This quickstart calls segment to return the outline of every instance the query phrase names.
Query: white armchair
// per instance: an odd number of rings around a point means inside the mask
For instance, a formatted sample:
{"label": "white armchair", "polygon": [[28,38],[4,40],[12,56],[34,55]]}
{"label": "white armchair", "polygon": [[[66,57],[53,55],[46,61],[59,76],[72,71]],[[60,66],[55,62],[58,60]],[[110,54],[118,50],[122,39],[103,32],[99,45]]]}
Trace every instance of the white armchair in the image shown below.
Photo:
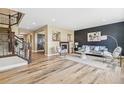
{"label": "white armchair", "polygon": [[104,56],[103,54],[104,58],[105,63],[106,61],[109,60],[111,61],[109,62],[114,62],[115,60],[115,59],[119,58],[120,55],[122,51],[122,48],[120,47],[116,47],[118,48],[114,48],[116,49],[112,52],[114,53],[106,52],[108,51],[104,52]]}
{"label": "white armchair", "polygon": [[58,52],[60,56],[66,56],[68,52],[67,49],[62,49],[61,47],[57,47],[57,54]]}

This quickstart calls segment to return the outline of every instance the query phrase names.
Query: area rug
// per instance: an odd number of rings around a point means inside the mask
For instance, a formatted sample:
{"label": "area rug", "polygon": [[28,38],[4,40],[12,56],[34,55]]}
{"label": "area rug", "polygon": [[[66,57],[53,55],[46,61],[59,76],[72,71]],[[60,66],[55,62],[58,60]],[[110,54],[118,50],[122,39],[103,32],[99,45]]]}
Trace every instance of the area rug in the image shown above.
{"label": "area rug", "polygon": [[107,70],[116,70],[117,68],[120,69],[120,67],[118,65],[110,66],[110,64],[105,62],[103,62],[103,59],[98,57],[89,56],[88,55],[86,59],[81,59],[80,56],[72,55],[68,55],[65,57],[63,58],[69,60],[76,62],[88,65],[94,67]]}

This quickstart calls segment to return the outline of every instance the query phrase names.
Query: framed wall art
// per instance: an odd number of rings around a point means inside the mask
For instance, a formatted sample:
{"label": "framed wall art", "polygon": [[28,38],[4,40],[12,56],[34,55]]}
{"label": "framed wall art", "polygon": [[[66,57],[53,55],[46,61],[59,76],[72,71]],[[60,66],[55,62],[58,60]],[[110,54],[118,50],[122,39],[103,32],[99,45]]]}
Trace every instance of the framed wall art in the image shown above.
{"label": "framed wall art", "polygon": [[72,34],[67,34],[67,41],[70,42],[72,41]]}
{"label": "framed wall art", "polygon": [[52,33],[52,40],[55,41],[60,41],[60,32],[55,32],[57,33]]}
{"label": "framed wall art", "polygon": [[88,42],[94,42],[101,41],[101,32],[92,32],[87,34],[87,38]]}

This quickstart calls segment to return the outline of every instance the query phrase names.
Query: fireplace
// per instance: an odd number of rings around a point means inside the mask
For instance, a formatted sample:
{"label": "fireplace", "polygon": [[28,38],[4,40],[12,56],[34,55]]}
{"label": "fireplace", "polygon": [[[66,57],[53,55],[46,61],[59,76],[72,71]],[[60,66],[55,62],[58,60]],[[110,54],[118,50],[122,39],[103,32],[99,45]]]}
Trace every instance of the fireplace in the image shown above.
{"label": "fireplace", "polygon": [[60,42],[60,47],[63,49],[61,50],[66,49],[67,49],[67,50],[69,54],[69,42]]}

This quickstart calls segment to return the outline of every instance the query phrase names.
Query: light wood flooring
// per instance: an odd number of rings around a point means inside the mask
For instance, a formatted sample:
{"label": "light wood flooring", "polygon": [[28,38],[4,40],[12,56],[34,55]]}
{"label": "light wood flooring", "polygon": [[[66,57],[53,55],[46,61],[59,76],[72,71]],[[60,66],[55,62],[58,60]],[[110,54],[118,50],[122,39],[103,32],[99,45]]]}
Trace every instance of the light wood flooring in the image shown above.
{"label": "light wood flooring", "polygon": [[19,67],[8,71],[0,72],[0,83],[14,83],[18,84],[22,83],[27,84],[27,83],[34,84],[34,83],[41,84],[83,84],[81,83],[88,84],[95,84],[93,83],[100,84],[108,84],[115,83],[113,84],[120,83],[124,83],[123,76],[123,69],[120,73],[120,71],[110,71],[97,68],[89,66],[84,64],[78,63],[72,61],[66,60],[56,56],[52,57],[47,57],[43,55],[36,53],[34,54],[33,55],[33,62],[30,64],[26,66]]}

